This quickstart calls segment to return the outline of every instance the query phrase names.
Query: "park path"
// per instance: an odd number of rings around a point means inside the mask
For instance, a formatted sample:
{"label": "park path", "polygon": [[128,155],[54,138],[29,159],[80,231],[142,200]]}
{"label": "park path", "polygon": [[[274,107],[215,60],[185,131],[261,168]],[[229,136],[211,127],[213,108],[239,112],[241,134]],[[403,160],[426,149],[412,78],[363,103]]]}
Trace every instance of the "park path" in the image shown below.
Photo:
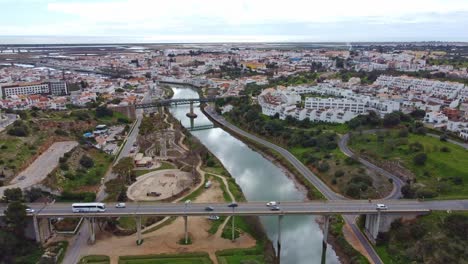
{"label": "park path", "polygon": [[21,171],[10,183],[12,184],[6,186],[0,187],[0,197],[2,197],[5,189],[11,188],[15,188],[19,187],[23,190],[41,182],[46,178],[48,174],[52,172],[58,165],[60,156],[63,157],[63,155],[71,150],[79,144],[75,141],[64,141],[62,142],[56,142],[54,143],[28,166],[25,170]]}

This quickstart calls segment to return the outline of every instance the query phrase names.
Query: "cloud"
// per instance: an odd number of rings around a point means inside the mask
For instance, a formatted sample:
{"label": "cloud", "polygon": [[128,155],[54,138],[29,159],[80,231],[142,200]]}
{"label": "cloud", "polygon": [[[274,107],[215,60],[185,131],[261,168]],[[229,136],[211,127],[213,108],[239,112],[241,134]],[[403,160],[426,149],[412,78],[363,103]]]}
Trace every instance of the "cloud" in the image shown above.
{"label": "cloud", "polygon": [[[0,35],[67,35],[90,36],[130,36],[177,41],[176,38],[222,41],[236,40],[241,41],[280,41],[286,39],[293,41],[309,40],[308,41],[348,39],[376,40],[396,38],[405,39],[413,36],[425,40],[451,37],[461,39],[468,39],[468,0],[400,0],[386,1],[364,0],[328,0],[324,1],[310,0],[254,0],[173,0],[169,1],[153,0],[100,0],[96,1],[86,0],[65,1],[59,0],[52,2],[44,0],[31,0],[36,8],[27,10],[27,0],[0,0],[6,13],[20,13],[23,19],[9,19],[0,17]],[[17,4],[18,1],[23,4],[20,10]],[[40,16],[50,20],[34,19]],[[428,29],[421,33],[421,28]]]}

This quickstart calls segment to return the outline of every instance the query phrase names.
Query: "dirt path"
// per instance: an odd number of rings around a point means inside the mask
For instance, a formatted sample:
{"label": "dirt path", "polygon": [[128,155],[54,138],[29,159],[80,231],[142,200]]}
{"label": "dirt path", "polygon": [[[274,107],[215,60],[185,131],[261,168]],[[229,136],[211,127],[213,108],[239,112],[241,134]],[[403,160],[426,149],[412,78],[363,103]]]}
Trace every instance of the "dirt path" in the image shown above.
{"label": "dirt path", "polygon": [[221,175],[216,174],[209,172],[207,172],[207,174],[212,175],[216,177],[221,178],[231,199],[232,202],[235,202],[236,201],[234,196],[231,191],[228,184],[226,177]]}

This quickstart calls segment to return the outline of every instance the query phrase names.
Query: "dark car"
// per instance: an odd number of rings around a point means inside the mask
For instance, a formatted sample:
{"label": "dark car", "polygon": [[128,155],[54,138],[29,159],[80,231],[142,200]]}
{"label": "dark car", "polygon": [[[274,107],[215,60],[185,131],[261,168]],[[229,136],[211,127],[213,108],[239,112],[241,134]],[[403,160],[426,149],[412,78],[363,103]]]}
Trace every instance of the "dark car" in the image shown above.
{"label": "dark car", "polygon": [[238,207],[238,204],[234,202],[232,203],[231,203],[227,206],[233,208]]}
{"label": "dark car", "polygon": [[276,205],[269,208],[273,211],[279,211],[280,209],[280,207]]}
{"label": "dark car", "polygon": [[207,207],[205,207],[205,211],[212,211],[215,209],[213,207],[209,206]]}

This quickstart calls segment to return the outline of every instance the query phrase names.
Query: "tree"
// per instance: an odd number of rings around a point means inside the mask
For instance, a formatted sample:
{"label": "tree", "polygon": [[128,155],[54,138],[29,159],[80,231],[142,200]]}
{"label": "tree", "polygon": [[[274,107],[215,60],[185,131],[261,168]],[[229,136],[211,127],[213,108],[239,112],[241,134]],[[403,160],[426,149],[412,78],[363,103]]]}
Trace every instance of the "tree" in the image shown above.
{"label": "tree", "polygon": [[25,205],[18,201],[14,201],[9,204],[7,209],[5,212],[5,221],[8,226],[8,227],[12,229],[14,233],[21,237],[25,236],[24,235],[24,230],[26,226],[27,222],[27,216],[26,209],[27,207]]}
{"label": "tree", "polygon": [[391,112],[393,113],[386,114],[384,117],[383,121],[383,125],[387,127],[392,127],[398,125],[400,122],[400,116],[398,112]]}
{"label": "tree", "polygon": [[413,111],[409,114],[414,118],[421,119],[425,117],[426,113],[425,111],[420,109],[417,109]]}
{"label": "tree", "polygon": [[414,165],[415,164],[420,166],[424,165],[427,159],[427,155],[424,153],[420,153],[416,154],[413,158]]}
{"label": "tree", "polygon": [[23,201],[23,194],[21,189],[19,188],[9,188],[4,191],[4,197],[2,198],[3,202],[9,203],[12,202],[16,201],[20,202]]}
{"label": "tree", "polygon": [[125,178],[128,183],[130,180],[131,173],[134,168],[134,162],[132,158],[130,157],[125,157],[121,159],[120,159],[116,165],[112,168],[112,172],[118,175],[119,177],[120,178]]}
{"label": "tree", "polygon": [[94,162],[89,156],[85,155],[83,155],[80,160],[79,162],[83,167],[88,168],[88,169],[93,167],[94,166]]}
{"label": "tree", "polygon": [[29,128],[26,123],[21,120],[16,120],[13,124],[13,126],[6,132],[10,135],[20,137],[27,137],[29,134]]}
{"label": "tree", "polygon": [[39,188],[34,188],[34,187],[30,189],[25,191],[25,199],[29,202],[33,202],[40,198],[44,196],[44,195],[43,191]]}
{"label": "tree", "polygon": [[114,116],[113,115],[113,111],[105,106],[100,106],[96,108],[96,117],[100,118],[109,116],[110,117]]}

